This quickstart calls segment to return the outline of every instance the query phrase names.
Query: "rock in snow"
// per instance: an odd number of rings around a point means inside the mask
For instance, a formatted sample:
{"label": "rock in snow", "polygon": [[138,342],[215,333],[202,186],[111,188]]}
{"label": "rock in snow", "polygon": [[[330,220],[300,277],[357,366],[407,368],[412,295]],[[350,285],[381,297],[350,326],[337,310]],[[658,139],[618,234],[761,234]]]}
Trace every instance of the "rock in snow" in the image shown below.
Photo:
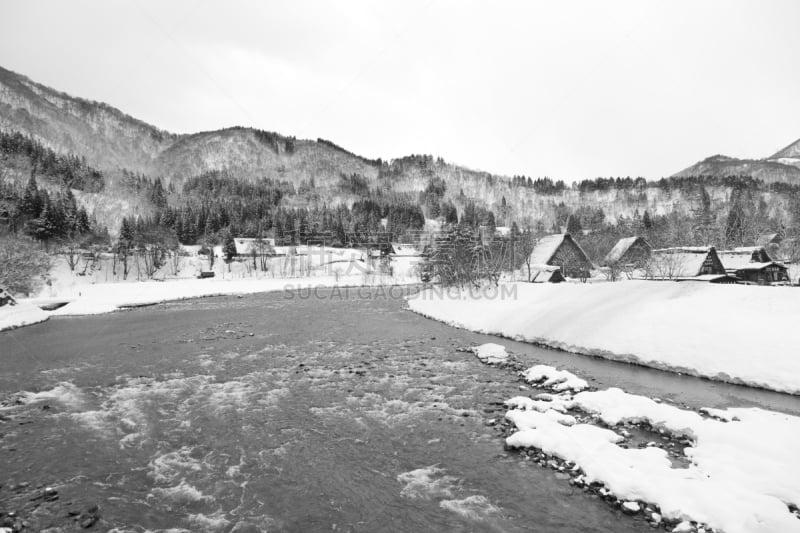
{"label": "rock in snow", "polygon": [[622,504],[622,510],[627,513],[632,514],[638,513],[640,510],[640,506],[638,502],[632,501],[627,501]]}
{"label": "rock in snow", "polygon": [[488,343],[472,348],[472,350],[477,356],[482,361],[489,364],[495,364],[507,361],[508,355],[504,346],[493,343]]}

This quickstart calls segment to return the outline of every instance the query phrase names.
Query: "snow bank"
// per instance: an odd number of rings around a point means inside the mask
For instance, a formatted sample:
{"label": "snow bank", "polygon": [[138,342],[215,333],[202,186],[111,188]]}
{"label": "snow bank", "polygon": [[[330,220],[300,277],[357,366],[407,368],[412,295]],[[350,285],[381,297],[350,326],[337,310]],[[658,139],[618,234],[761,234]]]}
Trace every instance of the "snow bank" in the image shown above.
{"label": "snow bank", "polygon": [[580,284],[538,284],[514,283],[501,285],[501,291],[485,292],[427,290],[409,299],[409,307],[418,313],[464,328],[547,345],[571,351],[780,391],[800,394],[800,358],[794,355],[795,347],[800,345],[800,294],[795,288],[748,286],[685,282],[626,281],[615,283]]}
{"label": "snow bank", "polygon": [[29,303],[23,302],[19,302],[15,305],[8,304],[0,307],[0,331],[11,329],[41,322],[48,319],[49,314],[38,307]]}
{"label": "snow bank", "polygon": [[[87,315],[107,313],[126,307],[144,306],[168,301],[210,296],[237,294],[245,294],[325,287],[351,287],[374,286],[393,284],[395,278],[373,275],[360,275],[356,276],[342,276],[274,279],[270,278],[229,280],[212,278],[208,279],[191,279],[126,283],[100,283],[93,285],[83,285],[78,292],[69,294],[66,298],[70,302],[50,313],[44,313],[45,318],[49,315]],[[30,304],[50,302],[52,298],[26,300]]]}
{"label": "snow bank", "polygon": [[642,501],[659,506],[664,517],[676,521],[695,521],[729,533],[800,532],[800,521],[791,513],[788,504],[800,505],[800,458],[791,445],[800,435],[800,418],[754,408],[734,408],[723,412],[730,421],[703,418],[696,413],[657,403],[648,398],[627,394],[617,388],[603,391],[578,393],[572,401],[572,407],[595,414],[609,424],[631,421],[645,422],[678,435],[689,435],[694,444],[683,452],[692,462],[688,468],[674,468],[666,450],[657,447],[625,448],[617,445],[624,438],[612,430],[586,424],[575,424],[573,418],[557,411],[511,410],[505,415],[519,430],[506,439],[511,447],[533,447],[577,464],[583,471],[585,483],[600,482],[617,498],[633,502]]}

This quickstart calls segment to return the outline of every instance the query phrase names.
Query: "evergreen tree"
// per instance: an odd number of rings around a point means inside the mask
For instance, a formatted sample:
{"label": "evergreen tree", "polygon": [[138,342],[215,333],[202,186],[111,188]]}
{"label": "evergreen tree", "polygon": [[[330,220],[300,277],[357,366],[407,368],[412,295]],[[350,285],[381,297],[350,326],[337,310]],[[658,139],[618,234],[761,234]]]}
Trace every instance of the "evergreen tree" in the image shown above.
{"label": "evergreen tree", "polygon": [[42,207],[42,202],[33,172],[27,183],[19,208],[22,213],[30,217],[38,217]]}
{"label": "evergreen tree", "polygon": [[237,252],[234,237],[229,230],[225,235],[223,241],[223,253],[225,257],[227,262],[230,263],[236,255]]}
{"label": "evergreen tree", "polygon": [[650,230],[653,226],[653,224],[648,210],[645,210],[644,214],[642,218],[642,224],[645,229],[646,230]]}
{"label": "evergreen tree", "polygon": [[580,235],[582,231],[582,227],[579,218],[573,214],[568,216],[566,227],[566,232],[574,236]]}
{"label": "evergreen tree", "polygon": [[120,243],[121,244],[127,247],[131,246],[135,238],[135,231],[133,226],[127,217],[123,217],[121,224],[119,239]]}

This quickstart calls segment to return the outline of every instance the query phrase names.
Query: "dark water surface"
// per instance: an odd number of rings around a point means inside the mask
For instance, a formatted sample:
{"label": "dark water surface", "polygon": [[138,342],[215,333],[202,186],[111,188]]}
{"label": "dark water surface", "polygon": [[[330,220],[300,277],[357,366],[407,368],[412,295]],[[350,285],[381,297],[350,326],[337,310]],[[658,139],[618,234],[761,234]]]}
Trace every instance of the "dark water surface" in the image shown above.
{"label": "dark water surface", "polygon": [[[498,431],[487,423],[504,415],[499,403],[520,393],[520,382],[511,371],[489,367],[455,348],[500,341],[525,362],[554,364],[572,370],[601,387],[611,386],[702,406],[752,405],[798,413],[797,398],[572,355],[458,330],[404,311],[403,301],[361,297],[310,299],[288,298],[282,293],[185,301],[94,317],[66,318],[0,334],[0,472],[0,512],[16,511],[31,531],[71,531],[95,517],[93,529],[103,531],[324,531],[478,531],[607,532],[652,531],[641,518],[629,518],[515,453],[506,453]],[[58,490],[58,499],[39,498],[45,485]]]}

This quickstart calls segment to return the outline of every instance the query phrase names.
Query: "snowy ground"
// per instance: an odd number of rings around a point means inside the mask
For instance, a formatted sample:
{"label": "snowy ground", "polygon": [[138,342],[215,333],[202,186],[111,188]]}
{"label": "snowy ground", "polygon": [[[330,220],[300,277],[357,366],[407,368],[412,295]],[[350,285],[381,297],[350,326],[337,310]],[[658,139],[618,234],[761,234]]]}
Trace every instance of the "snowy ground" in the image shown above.
{"label": "snowy ground", "polygon": [[[92,264],[81,258],[75,268],[69,267],[64,257],[55,257],[49,283],[34,297],[22,300],[20,305],[0,308],[0,331],[44,321],[50,316],[102,314],[122,308],[149,305],[167,301],[218,295],[245,294],[325,287],[353,287],[399,285],[419,283],[417,267],[420,257],[397,257],[382,265],[377,259],[365,261],[364,251],[346,248],[317,248],[299,247],[296,255],[267,258],[267,271],[262,271],[260,259],[245,258],[228,264],[219,258],[212,267],[204,256],[199,256],[187,246],[188,255],[181,256],[176,267],[171,261],[153,274],[152,279],[146,280],[142,264],[135,263],[132,256],[129,274],[123,278],[121,265],[114,265],[111,255]],[[66,302],[64,306],[49,312],[42,311],[38,306]],[[214,278],[196,279],[201,271],[215,273]]]}
{"label": "snowy ground", "polygon": [[578,353],[631,362],[653,367],[800,395],[800,357],[796,357],[796,347],[800,345],[800,292],[797,288],[726,285],[686,282],[627,281],[601,284],[502,284],[498,291],[427,290],[411,298],[408,305],[415,312],[463,328],[551,346]]}
{"label": "snowy ground", "polygon": [[[595,492],[628,514],[644,513],[647,520],[655,526],[666,524],[669,531],[724,531],[728,533],[800,532],[800,483],[800,458],[791,444],[800,437],[800,417],[755,408],[703,409],[697,412],[613,388],[575,393],[586,388],[586,382],[569,372],[541,364],[520,373],[525,380],[555,391],[530,397],[520,396],[508,400],[506,418],[515,427],[506,440],[509,447],[523,449],[542,466],[568,473],[574,486]],[[487,345],[495,356],[503,360],[501,346]]]}
{"label": "snowy ground", "polygon": [[0,308],[0,331],[33,324],[47,320],[50,314],[36,306],[25,302],[21,302],[14,305],[5,305]]}

